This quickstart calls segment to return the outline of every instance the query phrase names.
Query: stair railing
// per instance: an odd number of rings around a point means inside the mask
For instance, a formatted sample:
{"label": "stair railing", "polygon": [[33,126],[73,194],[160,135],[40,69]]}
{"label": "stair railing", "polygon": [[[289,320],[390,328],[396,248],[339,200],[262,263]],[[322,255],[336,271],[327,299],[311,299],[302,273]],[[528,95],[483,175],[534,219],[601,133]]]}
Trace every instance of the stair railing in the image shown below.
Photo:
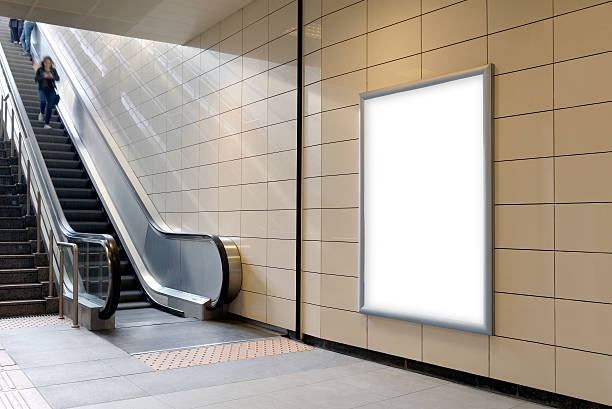
{"label": "stair railing", "polygon": [[[89,329],[113,327],[114,322],[104,321],[112,318],[118,304],[120,288],[119,256],[116,242],[111,235],[75,232],[67,222],[42,155],[26,110],[23,104],[3,49],[0,43],[0,66],[3,75],[0,75],[0,90],[1,100],[0,125],[3,141],[11,141],[11,157],[17,158],[18,174],[17,183],[20,194],[26,193],[26,215],[30,216],[32,209],[36,215],[36,248],[39,255],[44,244],[49,251],[49,297],[53,296],[53,282],[57,282],[57,291],[59,298],[60,317],[63,317],[63,297],[72,298],[73,327],[78,328],[79,322],[79,304],[92,314],[84,320]],[[98,262],[94,286],[90,281],[89,260],[92,254]],[[68,284],[72,283],[72,287],[65,285],[64,271],[73,271],[72,277],[68,276]],[[64,252],[67,248],[73,250],[64,258]],[[24,184],[22,169],[26,169],[26,179]],[[32,197],[36,197],[36,205],[32,206]],[[55,248],[60,256],[55,258]],[[79,302],[79,291],[82,295]],[[57,280],[53,279],[57,273]]]}

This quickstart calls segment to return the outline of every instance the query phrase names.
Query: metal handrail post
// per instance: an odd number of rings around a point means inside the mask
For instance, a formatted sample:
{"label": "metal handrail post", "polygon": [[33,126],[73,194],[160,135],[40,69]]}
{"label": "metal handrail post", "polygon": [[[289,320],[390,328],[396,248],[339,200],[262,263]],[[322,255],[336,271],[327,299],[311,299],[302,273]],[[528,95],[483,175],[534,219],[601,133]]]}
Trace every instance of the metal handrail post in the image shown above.
{"label": "metal handrail post", "polygon": [[22,152],[22,135],[20,131],[19,135],[18,142],[19,149],[18,147],[18,183],[22,183],[22,170],[21,166]]}
{"label": "metal handrail post", "polygon": [[15,119],[14,115],[15,113],[14,109],[11,109],[11,132],[10,139],[13,140],[14,140],[14,123]]}
{"label": "metal handrail post", "polygon": [[73,245],[73,296],[74,316],[72,328],[79,328],[78,319],[79,314],[78,293],[78,249],[77,245]]}
{"label": "metal handrail post", "polygon": [[30,192],[31,187],[31,183],[30,179],[31,169],[30,161],[28,159],[27,164],[27,179],[26,200],[26,215],[29,216],[31,211],[30,209],[31,205],[31,190]]}
{"label": "metal handrail post", "polygon": [[59,319],[64,319],[63,312],[63,287],[64,265],[64,253],[62,248],[58,246],[58,247],[60,251],[60,258],[59,283],[58,281],[59,293],[58,295],[59,299]]}
{"label": "metal handrail post", "polygon": [[[78,319],[78,311],[79,307],[78,302],[78,247],[76,244],[67,242],[56,242],[59,248],[63,247],[67,247],[72,248],[73,254],[73,317],[73,321],[72,328],[79,328]],[[63,256],[63,249],[60,254]],[[63,263],[61,268],[63,271]]]}
{"label": "metal handrail post", "polygon": [[37,249],[37,253],[41,253],[41,197],[40,192],[39,190],[37,197]]}
{"label": "metal handrail post", "polygon": [[49,231],[49,257],[48,255],[49,261],[49,291],[48,296],[51,297],[53,296],[53,286],[52,288],[53,280],[53,262],[54,258],[53,247],[54,234],[52,228],[50,228]]}

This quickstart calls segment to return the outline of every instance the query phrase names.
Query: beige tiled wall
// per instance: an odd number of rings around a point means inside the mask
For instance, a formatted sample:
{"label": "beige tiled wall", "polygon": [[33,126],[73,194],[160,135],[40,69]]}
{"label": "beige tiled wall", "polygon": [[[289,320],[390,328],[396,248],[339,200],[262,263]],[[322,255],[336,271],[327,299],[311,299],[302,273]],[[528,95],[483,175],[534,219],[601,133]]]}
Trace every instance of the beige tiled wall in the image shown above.
{"label": "beige tiled wall", "polygon": [[[303,238],[303,297],[304,333],[318,337],[612,405],[612,269],[612,153],[612,80],[612,1],[583,0],[304,0],[305,90],[306,98],[303,206],[306,226]],[[490,337],[362,315],[357,312],[358,122],[358,92],[400,84],[487,64],[495,64],[495,254],[495,336]]]}
{"label": "beige tiled wall", "polygon": [[290,329],[295,328],[295,236],[297,93],[297,0],[256,0],[182,46],[60,27],[52,28],[72,58],[73,68],[81,78],[94,105],[121,149],[126,159],[167,225],[174,230],[215,234],[232,237],[240,247],[243,264],[243,287],[238,297],[230,306],[231,311],[259,321]]}

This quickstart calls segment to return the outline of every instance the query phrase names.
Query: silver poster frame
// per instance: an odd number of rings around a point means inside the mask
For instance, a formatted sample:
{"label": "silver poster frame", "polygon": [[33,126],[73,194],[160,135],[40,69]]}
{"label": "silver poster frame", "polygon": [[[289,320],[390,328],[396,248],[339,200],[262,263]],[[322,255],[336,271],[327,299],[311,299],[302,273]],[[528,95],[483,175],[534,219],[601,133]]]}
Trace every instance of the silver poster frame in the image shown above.
{"label": "silver poster frame", "polygon": [[[493,335],[494,329],[494,306],[493,295],[494,265],[494,249],[493,245],[494,231],[494,209],[493,194],[494,190],[493,141],[493,64],[483,66],[439,77],[362,93],[359,96],[359,179],[359,268],[359,312],[363,314],[378,316],[434,326],[488,335]],[[485,282],[484,306],[485,310],[485,322],[484,326],[459,325],[442,319],[434,320],[423,319],[419,317],[402,314],[394,314],[364,307],[365,252],[364,199],[364,109],[366,100],[401,92],[422,88],[478,75],[483,75],[483,115],[483,161],[485,189],[482,193],[485,204],[484,242],[485,248],[484,266]],[[399,256],[390,254],[389,258]]]}

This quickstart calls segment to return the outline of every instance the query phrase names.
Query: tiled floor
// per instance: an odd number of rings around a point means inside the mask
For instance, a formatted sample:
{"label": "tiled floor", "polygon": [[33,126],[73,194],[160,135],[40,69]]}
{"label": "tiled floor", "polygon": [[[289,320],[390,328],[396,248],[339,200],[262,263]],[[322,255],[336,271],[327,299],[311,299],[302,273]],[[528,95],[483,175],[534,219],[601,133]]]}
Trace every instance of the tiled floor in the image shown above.
{"label": "tiled floor", "polygon": [[[267,331],[233,323],[200,322],[149,312],[129,312],[117,319],[123,325],[112,334],[96,334],[83,329],[73,329],[68,326],[54,326],[0,330],[0,371],[0,408],[4,404],[2,400],[17,392],[30,409],[57,408],[159,409],[238,408],[256,409],[343,408],[390,409],[394,408],[443,409],[535,409],[544,407],[403,370],[392,368],[319,349],[208,365],[158,371],[146,365],[131,354],[133,350],[159,350],[154,341],[175,348],[235,340],[240,337],[260,338],[273,335]],[[193,338],[169,335],[187,329]],[[225,336],[230,337],[225,341],[218,341]],[[150,331],[136,330],[149,327]]]}

